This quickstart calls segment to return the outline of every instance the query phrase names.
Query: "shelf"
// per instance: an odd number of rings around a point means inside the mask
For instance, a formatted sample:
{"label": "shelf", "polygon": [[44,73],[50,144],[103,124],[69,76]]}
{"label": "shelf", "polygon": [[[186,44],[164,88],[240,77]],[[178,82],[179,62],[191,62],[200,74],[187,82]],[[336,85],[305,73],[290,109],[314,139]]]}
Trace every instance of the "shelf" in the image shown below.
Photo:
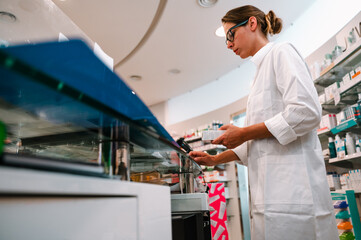
{"label": "shelf", "polygon": [[331,130],[328,128],[324,129],[323,129],[319,131],[320,130],[317,130],[317,134],[318,136],[322,135],[326,135],[330,133]]}
{"label": "shelf", "polygon": [[318,137],[324,139],[328,138],[330,136],[332,137],[336,135],[336,134],[348,132],[354,132],[361,133],[361,128],[358,126],[361,125],[361,119],[356,119],[352,118],[354,119],[350,119],[343,122],[334,128],[330,129],[327,129],[329,128],[317,132]]}
{"label": "shelf", "polygon": [[342,111],[340,110],[347,105],[355,104],[358,100],[358,93],[361,92],[361,75],[356,76],[351,82],[346,85],[344,85],[339,88],[340,96],[341,100],[336,106],[334,99],[329,100],[322,104],[323,111],[324,110],[330,112],[337,112],[338,110]]}
{"label": "shelf", "polygon": [[333,158],[329,159],[329,163],[333,163],[345,161],[361,161],[361,153],[355,153],[351,155],[346,155],[345,158],[339,159],[341,158]]}
{"label": "shelf", "polygon": [[352,131],[350,130],[355,130],[361,122],[361,119],[354,119],[354,118],[343,122],[334,128],[331,129],[331,133],[333,134],[337,134],[341,132]]}
{"label": "shelf", "polygon": [[353,79],[348,84],[344,85],[339,88],[341,96],[341,97],[350,94],[356,94],[356,97],[358,92],[356,87],[361,87],[361,86],[359,86],[361,82],[361,76],[360,74]]}
{"label": "shelf", "polygon": [[337,190],[331,191],[331,193],[339,193],[344,194],[347,192],[345,191],[352,190],[353,190],[355,194],[361,193],[361,189],[341,189]]}
{"label": "shelf", "polygon": [[359,40],[346,50],[346,51],[336,58],[332,64],[322,72],[321,76],[317,78],[314,82],[316,85],[324,87],[328,86],[333,83],[339,81],[341,81],[343,76],[347,73],[351,71],[357,64],[357,63],[361,62],[361,54],[359,54],[361,49],[361,40]]}
{"label": "shelf", "polygon": [[327,135],[327,136],[331,134],[331,130],[328,128],[326,129],[325,129],[318,131],[317,129],[317,135],[320,137],[326,135]]}

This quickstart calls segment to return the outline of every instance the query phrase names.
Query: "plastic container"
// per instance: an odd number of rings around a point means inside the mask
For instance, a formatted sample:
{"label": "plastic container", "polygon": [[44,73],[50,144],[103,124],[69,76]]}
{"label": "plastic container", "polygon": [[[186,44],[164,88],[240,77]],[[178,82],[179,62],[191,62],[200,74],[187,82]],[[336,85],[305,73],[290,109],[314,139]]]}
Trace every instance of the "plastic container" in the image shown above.
{"label": "plastic container", "polygon": [[329,137],[329,142],[328,146],[330,154],[330,158],[336,158],[337,156],[336,147],[334,141],[332,137]]}
{"label": "plastic container", "polygon": [[346,155],[347,154],[346,149],[345,143],[344,139],[341,139],[338,134],[337,136],[336,134],[335,141],[337,156],[338,158],[343,159]]}
{"label": "plastic container", "polygon": [[354,240],[355,238],[354,234],[351,232],[344,232],[339,236],[340,240]]}
{"label": "plastic container", "polygon": [[335,201],[334,208],[337,209],[345,209],[349,206],[348,205],[346,201],[337,201],[336,203]]}
{"label": "plastic container", "polygon": [[342,211],[341,211],[336,214],[336,219],[349,219],[350,217],[350,215],[348,211],[346,210]]}
{"label": "plastic container", "polygon": [[343,230],[351,230],[353,228],[352,224],[348,221],[342,221],[344,222],[340,222],[337,226],[338,229]]}
{"label": "plastic container", "polygon": [[357,153],[361,152],[361,147],[359,143],[359,139],[356,139],[355,144],[355,149]]}
{"label": "plastic container", "polygon": [[355,153],[356,151],[353,137],[352,137],[351,133],[347,132],[346,134],[346,138],[345,140],[347,153],[350,155]]}

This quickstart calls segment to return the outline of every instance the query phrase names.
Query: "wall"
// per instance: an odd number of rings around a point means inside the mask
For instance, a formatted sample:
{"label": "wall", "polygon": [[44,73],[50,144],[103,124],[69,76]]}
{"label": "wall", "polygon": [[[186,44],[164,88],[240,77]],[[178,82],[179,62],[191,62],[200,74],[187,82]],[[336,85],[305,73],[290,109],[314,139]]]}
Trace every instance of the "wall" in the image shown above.
{"label": "wall", "polygon": [[[217,80],[212,82],[192,91],[171,99],[165,104],[167,107],[167,114],[165,126],[169,125],[170,129],[178,123],[184,121],[188,121],[193,118],[195,119],[199,116],[205,116],[207,112],[212,112],[227,106],[248,95],[249,87],[255,73],[255,68],[251,62],[247,61],[239,67],[221,77]],[[333,36],[359,12],[359,0],[346,0],[342,1],[334,0],[316,0],[296,21],[288,28],[283,31],[274,41],[287,41],[293,43],[304,57],[309,55]],[[209,117],[205,123],[213,120],[213,117]],[[198,127],[195,123],[191,128]],[[242,108],[245,106],[238,106]]]}
{"label": "wall", "polygon": [[195,129],[201,125],[207,124],[213,121],[213,120],[217,120],[221,121],[225,124],[230,124],[230,118],[231,114],[233,114],[242,110],[245,110],[247,102],[247,96],[223,107],[209,112],[193,118],[171,125],[166,126],[167,131],[175,138],[182,136],[186,130],[191,129]]}
{"label": "wall", "polygon": [[167,106],[168,106],[167,102],[161,102],[161,103],[150,106],[149,107],[149,108],[153,114],[157,117],[158,121],[164,126],[165,126],[167,122],[168,110]]}

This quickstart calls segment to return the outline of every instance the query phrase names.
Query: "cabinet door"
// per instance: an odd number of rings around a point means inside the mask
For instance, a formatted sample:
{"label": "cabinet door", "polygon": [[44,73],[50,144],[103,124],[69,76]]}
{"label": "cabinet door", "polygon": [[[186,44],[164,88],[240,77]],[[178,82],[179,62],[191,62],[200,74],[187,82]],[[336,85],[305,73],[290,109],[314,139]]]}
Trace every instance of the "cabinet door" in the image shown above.
{"label": "cabinet door", "polygon": [[60,240],[86,239],[109,240],[122,239],[126,240],[137,239],[137,218],[138,214],[137,205],[137,199],[134,197],[34,197],[23,196],[25,197],[0,197],[0,214],[1,218],[0,231],[0,239],[19,239],[38,240],[47,239]]}

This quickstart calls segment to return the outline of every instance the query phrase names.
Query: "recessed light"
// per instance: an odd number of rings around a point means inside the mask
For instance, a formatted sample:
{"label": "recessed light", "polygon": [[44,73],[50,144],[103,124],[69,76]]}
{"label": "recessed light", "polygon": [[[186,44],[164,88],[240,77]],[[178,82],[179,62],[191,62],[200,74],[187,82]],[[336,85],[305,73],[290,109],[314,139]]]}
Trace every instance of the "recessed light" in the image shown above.
{"label": "recessed light", "polygon": [[221,27],[217,28],[217,30],[215,32],[216,36],[221,37],[225,37],[224,29],[222,25]]}
{"label": "recessed light", "polygon": [[132,81],[138,81],[142,80],[142,77],[139,75],[131,75],[130,78]]}
{"label": "recessed light", "polygon": [[179,69],[173,68],[175,69],[171,69],[170,68],[169,73],[174,74],[179,74],[181,71]]}
{"label": "recessed light", "polygon": [[15,15],[11,13],[3,11],[0,11],[0,21],[2,21],[12,23],[16,21],[17,19]]}

